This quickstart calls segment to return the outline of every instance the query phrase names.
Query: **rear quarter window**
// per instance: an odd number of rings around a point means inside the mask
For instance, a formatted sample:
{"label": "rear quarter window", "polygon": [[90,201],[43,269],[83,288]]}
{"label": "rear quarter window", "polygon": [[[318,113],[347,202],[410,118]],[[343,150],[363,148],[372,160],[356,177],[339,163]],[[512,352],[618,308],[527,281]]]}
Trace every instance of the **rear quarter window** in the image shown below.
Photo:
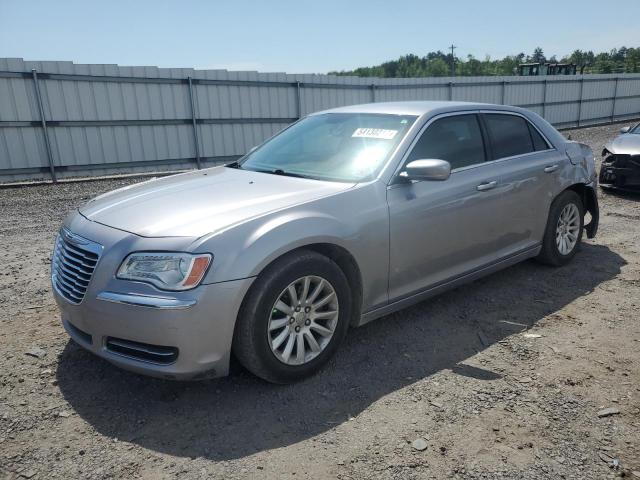
{"label": "rear quarter window", "polygon": [[532,139],[535,150],[536,151],[546,150],[550,148],[548,143],[542,136],[538,131],[530,122],[526,122],[528,125]]}

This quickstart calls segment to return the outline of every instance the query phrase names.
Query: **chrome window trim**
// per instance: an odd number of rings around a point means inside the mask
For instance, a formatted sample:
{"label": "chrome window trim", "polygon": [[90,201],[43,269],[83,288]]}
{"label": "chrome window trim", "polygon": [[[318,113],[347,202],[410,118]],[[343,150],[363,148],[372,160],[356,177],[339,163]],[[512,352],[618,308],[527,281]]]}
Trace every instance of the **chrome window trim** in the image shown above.
{"label": "chrome window trim", "polygon": [[[516,155],[486,161],[463,167],[455,168],[451,170],[451,175],[485,166],[493,165],[497,163],[525,157],[533,155],[557,150],[539,128],[524,115],[520,113],[506,110],[487,110],[478,109],[474,110],[465,110],[450,112],[439,114],[433,117],[423,125],[416,135],[407,149],[394,173],[388,186],[393,186],[393,181],[399,174],[404,166],[409,155],[426,129],[437,120],[450,116],[476,114],[506,114],[520,117],[533,126],[550,148],[543,150],[534,151]],[[485,139],[490,142],[490,137]]]}
{"label": "chrome window trim", "polygon": [[534,155],[555,150],[557,149],[549,149],[547,150],[543,150],[537,151],[506,157],[501,158],[467,166],[451,170],[451,174],[481,167],[487,165],[491,165],[511,160]]}

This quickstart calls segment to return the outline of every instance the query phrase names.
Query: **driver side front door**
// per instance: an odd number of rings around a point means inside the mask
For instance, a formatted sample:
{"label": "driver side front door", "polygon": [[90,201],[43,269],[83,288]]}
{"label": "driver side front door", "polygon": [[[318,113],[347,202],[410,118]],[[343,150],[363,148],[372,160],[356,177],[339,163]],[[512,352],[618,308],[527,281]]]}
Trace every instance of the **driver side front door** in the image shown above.
{"label": "driver side front door", "polygon": [[390,220],[390,250],[389,301],[394,302],[447,282],[491,263],[508,244],[501,216],[501,181],[494,166],[487,159],[483,130],[477,113],[455,113],[438,117],[429,123],[413,145],[404,163],[419,159],[437,158],[451,163],[452,172],[446,181],[392,182],[387,191]]}

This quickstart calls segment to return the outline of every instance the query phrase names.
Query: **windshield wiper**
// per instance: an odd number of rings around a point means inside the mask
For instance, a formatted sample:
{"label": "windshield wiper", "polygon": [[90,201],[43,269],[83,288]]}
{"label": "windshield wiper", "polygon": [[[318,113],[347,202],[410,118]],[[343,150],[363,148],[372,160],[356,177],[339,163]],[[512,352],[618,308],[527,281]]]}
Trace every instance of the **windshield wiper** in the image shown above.
{"label": "windshield wiper", "polygon": [[267,171],[266,173],[270,173],[283,176],[287,176],[301,178],[307,178],[306,176],[299,174],[291,172],[286,171],[281,169],[276,169],[271,171]]}
{"label": "windshield wiper", "polygon": [[308,176],[284,170],[279,168],[275,169],[262,169],[250,168],[246,169],[239,165],[239,163],[236,167],[237,161],[232,164],[228,164],[225,166],[232,168],[239,168],[244,170],[270,174],[293,177],[302,178],[310,178]]}

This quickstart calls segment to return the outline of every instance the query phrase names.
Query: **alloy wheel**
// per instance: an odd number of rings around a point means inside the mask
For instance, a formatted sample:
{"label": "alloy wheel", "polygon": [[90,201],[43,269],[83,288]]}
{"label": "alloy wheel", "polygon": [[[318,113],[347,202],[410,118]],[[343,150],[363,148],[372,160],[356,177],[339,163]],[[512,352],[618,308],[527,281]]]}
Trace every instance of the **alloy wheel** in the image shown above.
{"label": "alloy wheel", "polygon": [[559,252],[563,255],[567,255],[572,252],[576,245],[578,240],[580,227],[580,213],[578,207],[573,203],[568,203],[562,210],[558,219],[556,230],[556,245]]}
{"label": "alloy wheel", "polygon": [[303,365],[319,355],[329,344],[337,326],[339,315],[339,308],[337,295],[331,283],[322,277],[309,275],[299,278],[287,286],[279,295],[271,310],[267,330],[268,339],[271,350],[280,361],[288,365]]}

